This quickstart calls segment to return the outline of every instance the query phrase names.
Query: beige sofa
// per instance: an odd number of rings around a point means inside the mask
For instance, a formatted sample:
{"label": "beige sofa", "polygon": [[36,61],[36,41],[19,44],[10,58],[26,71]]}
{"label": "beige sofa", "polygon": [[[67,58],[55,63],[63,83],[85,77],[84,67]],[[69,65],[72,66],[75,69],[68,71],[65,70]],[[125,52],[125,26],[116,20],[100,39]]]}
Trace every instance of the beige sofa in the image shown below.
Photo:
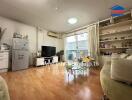
{"label": "beige sofa", "polygon": [[111,74],[110,76],[111,72],[110,74],[111,68],[111,61],[107,61],[104,65],[101,71],[100,75],[100,79],[103,90],[105,95],[111,100],[132,100],[132,85],[129,85],[125,83],[113,80],[112,78],[111,80]]}
{"label": "beige sofa", "polygon": [[9,94],[8,90],[7,85],[4,79],[0,76],[0,100],[10,100]]}

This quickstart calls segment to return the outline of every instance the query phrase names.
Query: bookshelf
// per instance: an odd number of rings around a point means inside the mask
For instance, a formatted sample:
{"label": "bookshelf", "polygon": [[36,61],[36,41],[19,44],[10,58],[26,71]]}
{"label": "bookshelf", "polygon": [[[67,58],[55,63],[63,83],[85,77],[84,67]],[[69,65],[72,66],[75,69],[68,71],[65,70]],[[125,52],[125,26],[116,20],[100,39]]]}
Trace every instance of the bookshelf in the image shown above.
{"label": "bookshelf", "polygon": [[124,53],[128,50],[126,49],[132,49],[132,15],[130,11],[128,12],[126,12],[123,16],[117,17],[112,17],[107,19],[103,21],[100,21],[99,24],[99,45],[100,55],[111,55],[113,53]]}
{"label": "bookshelf", "polygon": [[132,32],[132,29],[128,29],[128,30],[116,31],[118,32],[110,33],[100,34],[100,36],[112,35],[119,34],[123,34],[121,33],[125,34],[124,33]]}

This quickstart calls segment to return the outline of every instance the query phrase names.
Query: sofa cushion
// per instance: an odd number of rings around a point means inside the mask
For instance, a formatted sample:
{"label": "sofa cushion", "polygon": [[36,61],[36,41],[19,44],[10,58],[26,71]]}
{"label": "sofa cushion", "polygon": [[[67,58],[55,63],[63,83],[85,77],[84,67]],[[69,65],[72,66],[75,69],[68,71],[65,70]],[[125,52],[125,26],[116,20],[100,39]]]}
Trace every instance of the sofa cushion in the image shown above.
{"label": "sofa cushion", "polygon": [[131,97],[132,99],[132,86],[130,85],[125,84],[121,82],[113,80],[110,78],[110,69],[109,69],[111,65],[107,64],[102,68],[106,67],[104,68],[108,68],[104,70],[103,68],[101,71],[100,76],[100,80],[103,91],[106,96],[107,94],[107,97],[111,100],[130,100]]}
{"label": "sofa cushion", "polygon": [[132,55],[131,55],[126,58],[126,59],[131,60],[132,60]]}
{"label": "sofa cushion", "polygon": [[120,55],[116,53],[113,53],[111,57],[111,59],[116,58],[120,58]]}
{"label": "sofa cushion", "polygon": [[120,53],[120,58],[126,58],[128,55],[129,54],[123,53],[121,55]]}
{"label": "sofa cushion", "polygon": [[121,54],[113,53],[111,58],[125,58],[129,56],[128,54],[124,53]]}
{"label": "sofa cushion", "polygon": [[122,81],[123,82],[132,83],[132,60],[130,60],[119,58],[112,58],[111,65],[111,78],[115,80]]}

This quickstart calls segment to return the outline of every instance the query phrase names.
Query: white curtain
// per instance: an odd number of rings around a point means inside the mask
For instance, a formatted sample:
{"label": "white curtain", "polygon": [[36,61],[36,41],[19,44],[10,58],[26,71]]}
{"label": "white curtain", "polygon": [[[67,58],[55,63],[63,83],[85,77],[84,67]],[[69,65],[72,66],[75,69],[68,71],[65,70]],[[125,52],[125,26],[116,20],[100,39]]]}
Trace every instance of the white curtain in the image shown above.
{"label": "white curtain", "polygon": [[95,59],[96,61],[96,65],[99,65],[99,36],[98,25],[91,25],[93,26],[89,26],[87,29],[88,35],[88,49],[89,55]]}

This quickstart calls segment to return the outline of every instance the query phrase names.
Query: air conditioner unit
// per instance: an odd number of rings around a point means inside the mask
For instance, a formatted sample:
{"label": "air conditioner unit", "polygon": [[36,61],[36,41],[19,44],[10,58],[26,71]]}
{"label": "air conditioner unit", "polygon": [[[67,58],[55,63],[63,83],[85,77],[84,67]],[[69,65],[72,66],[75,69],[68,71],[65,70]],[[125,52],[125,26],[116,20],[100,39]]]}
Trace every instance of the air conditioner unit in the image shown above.
{"label": "air conditioner unit", "polygon": [[61,38],[61,34],[52,32],[48,32],[47,35],[51,37],[57,38]]}

